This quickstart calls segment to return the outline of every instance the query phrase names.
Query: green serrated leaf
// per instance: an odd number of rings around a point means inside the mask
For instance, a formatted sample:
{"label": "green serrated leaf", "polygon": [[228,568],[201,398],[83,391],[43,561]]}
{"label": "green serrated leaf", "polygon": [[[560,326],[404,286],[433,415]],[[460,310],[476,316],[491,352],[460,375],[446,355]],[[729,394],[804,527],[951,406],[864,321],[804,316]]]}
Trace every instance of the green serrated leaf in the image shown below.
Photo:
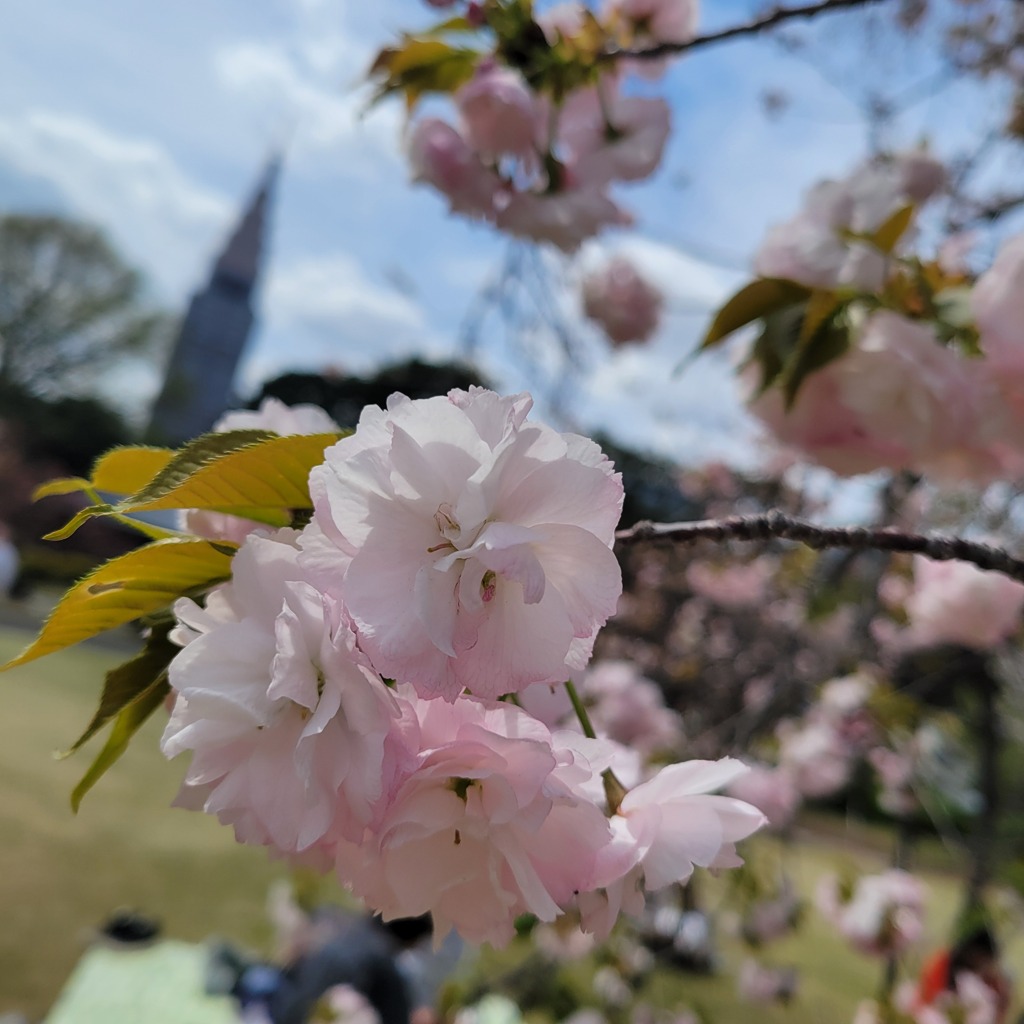
{"label": "green serrated leaf", "polygon": [[120,758],[127,748],[131,739],[152,713],[159,708],[170,691],[166,679],[160,678],[117,714],[107,741],[72,792],[70,800],[73,812],[77,813],[84,796],[96,783]]}
{"label": "green serrated leaf", "polygon": [[99,705],[86,729],[63,756],[68,756],[76,751],[90,739],[106,724],[128,706],[141,698],[157,683],[166,678],[167,666],[180,648],[169,640],[170,623],[166,623],[151,632],[141,653],[107,672]]}
{"label": "green serrated leaf", "polygon": [[795,282],[777,278],[758,278],[744,286],[726,302],[716,314],[700,345],[702,350],[713,346],[737,330],[774,312],[806,301],[811,293],[811,289]]}
{"label": "green serrated leaf", "polygon": [[108,561],[78,582],[66,593],[50,615],[34,641],[16,658],[0,667],[2,671],[76,644],[83,640],[165,608],[183,594],[210,587],[229,578],[231,570],[231,554],[207,541],[189,538],[156,541]]}
{"label": "green serrated leaf", "polygon": [[825,322],[833,316],[842,304],[842,300],[834,291],[826,289],[815,289],[811,294],[804,309],[802,322],[797,340],[797,348],[809,343],[817,332],[824,326]]}

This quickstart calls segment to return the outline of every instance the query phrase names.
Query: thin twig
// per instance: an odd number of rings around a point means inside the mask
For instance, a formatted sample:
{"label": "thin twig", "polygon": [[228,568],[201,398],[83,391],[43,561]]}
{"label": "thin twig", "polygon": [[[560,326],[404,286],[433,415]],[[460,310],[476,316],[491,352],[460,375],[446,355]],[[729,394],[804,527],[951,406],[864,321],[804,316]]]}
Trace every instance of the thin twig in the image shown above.
{"label": "thin twig", "polygon": [[817,2],[789,7],[775,7],[759,17],[743,23],[695,37],[687,42],[675,43],[664,43],[651,47],[636,49],[611,49],[599,55],[600,61],[615,61],[623,58],[652,59],[688,52],[736,38],[755,34],[794,19],[809,19],[821,14],[846,8],[852,8],[881,2],[885,0],[817,0]]}
{"label": "thin twig", "polygon": [[999,572],[1011,578],[1024,582],[1024,561],[1001,548],[953,536],[913,534],[891,527],[878,528],[821,526],[790,516],[777,509],[761,514],[691,522],[667,523],[641,522],[616,534],[616,542],[621,545],[643,541],[662,540],[686,544],[705,539],[721,542],[729,540],[758,541],[781,539],[802,543],[817,550],[836,548],[885,551],[922,554],[935,560],[955,560],[971,562],[982,569]]}

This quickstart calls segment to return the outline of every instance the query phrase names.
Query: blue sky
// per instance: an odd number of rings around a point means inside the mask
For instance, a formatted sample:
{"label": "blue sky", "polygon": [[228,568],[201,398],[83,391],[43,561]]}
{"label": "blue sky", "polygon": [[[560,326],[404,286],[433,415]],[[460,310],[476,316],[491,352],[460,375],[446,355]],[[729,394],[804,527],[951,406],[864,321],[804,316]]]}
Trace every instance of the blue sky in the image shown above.
{"label": "blue sky", "polygon": [[[274,215],[271,261],[261,297],[260,326],[241,373],[246,386],[286,369],[334,366],[358,371],[407,354],[453,356],[464,311],[503,256],[504,242],[488,229],[451,219],[437,194],[410,186],[401,150],[402,110],[392,102],[365,114],[359,79],[376,48],[431,14],[418,0],[230,0],[143,4],[135,0],[0,0],[0,209],[55,209],[99,223],[146,274],[158,301],[177,309],[201,280],[273,146],[286,143],[286,161]],[[582,266],[620,248],[632,254],[668,293],[670,314],[653,345],[610,354],[595,337],[590,368],[572,401],[572,416],[585,428],[608,425],[625,440],[685,459],[750,455],[750,430],[733,397],[727,358],[709,359],[678,379],[669,371],[692,346],[708,311],[742,279],[742,270],[765,226],[794,212],[801,190],[822,176],[843,174],[864,152],[867,131],[847,88],[832,84],[835,76],[857,83],[858,66],[825,73],[763,41],[718,47],[677,62],[663,85],[675,109],[675,131],[661,171],[652,182],[620,192],[620,198],[637,213],[638,230],[609,237],[583,251]],[[899,141],[910,141],[947,119],[948,108],[934,102],[917,106],[896,128]],[[488,331],[481,339],[483,362],[509,387],[527,380]],[[705,5],[704,28],[745,18],[757,6],[748,0],[720,0]],[[765,87],[782,88],[793,101],[786,117],[767,121],[757,101]],[[139,371],[129,385],[138,406],[157,388],[156,373]],[[843,31],[842,15],[812,30],[827,42]],[[918,71],[897,47],[898,73],[912,78]],[[573,318],[572,295],[564,295],[563,308]]]}

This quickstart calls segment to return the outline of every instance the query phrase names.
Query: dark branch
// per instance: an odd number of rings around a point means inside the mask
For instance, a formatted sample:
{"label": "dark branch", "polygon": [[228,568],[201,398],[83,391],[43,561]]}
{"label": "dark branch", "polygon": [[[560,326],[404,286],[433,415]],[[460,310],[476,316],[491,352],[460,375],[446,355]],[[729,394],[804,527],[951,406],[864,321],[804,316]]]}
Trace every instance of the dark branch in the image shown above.
{"label": "dark branch", "polygon": [[885,0],[819,0],[815,2],[789,7],[775,7],[759,17],[735,26],[701,35],[683,43],[665,43],[642,49],[612,49],[599,55],[600,61],[613,61],[623,58],[652,59],[679,54],[767,30],[794,19],[808,19],[827,12],[879,3]]}
{"label": "dark branch", "polygon": [[729,540],[762,541],[781,539],[802,543],[814,549],[839,548],[922,554],[936,560],[955,560],[971,562],[982,569],[996,571],[1024,583],[1024,561],[997,547],[950,536],[912,534],[894,528],[834,527],[820,526],[773,510],[763,514],[668,524],[641,522],[616,534],[616,541],[620,545],[642,541],[663,540],[686,544],[705,539],[721,542]]}

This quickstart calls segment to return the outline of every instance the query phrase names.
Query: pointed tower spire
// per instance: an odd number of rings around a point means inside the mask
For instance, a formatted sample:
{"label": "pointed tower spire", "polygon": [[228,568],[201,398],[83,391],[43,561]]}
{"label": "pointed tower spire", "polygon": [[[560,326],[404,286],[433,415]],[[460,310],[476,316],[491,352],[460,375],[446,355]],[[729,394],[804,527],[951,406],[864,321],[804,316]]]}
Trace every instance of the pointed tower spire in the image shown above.
{"label": "pointed tower spire", "polygon": [[220,279],[251,290],[257,279],[262,262],[266,230],[266,218],[280,170],[281,161],[279,155],[273,154],[269,160],[254,196],[216,262],[213,272],[214,279]]}
{"label": "pointed tower spire", "polygon": [[281,165],[280,154],[275,154],[268,160],[256,191],[214,263],[208,284],[193,296],[166,369],[163,385],[150,419],[149,438],[155,443],[177,445],[209,430],[234,400],[234,381],[253,323],[252,299],[264,263],[269,213]]}

